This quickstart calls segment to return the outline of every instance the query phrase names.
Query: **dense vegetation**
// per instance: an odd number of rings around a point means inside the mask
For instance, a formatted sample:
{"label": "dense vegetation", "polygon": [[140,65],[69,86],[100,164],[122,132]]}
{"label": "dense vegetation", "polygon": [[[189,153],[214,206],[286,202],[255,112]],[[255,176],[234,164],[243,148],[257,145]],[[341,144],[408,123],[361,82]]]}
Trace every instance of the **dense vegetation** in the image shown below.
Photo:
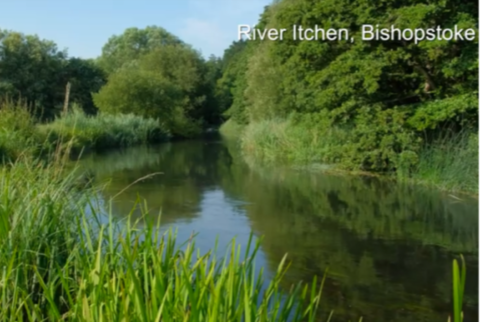
{"label": "dense vegetation", "polygon": [[[72,58],[50,41],[10,31],[0,31],[0,97],[21,98],[31,109],[37,123],[60,117],[64,103],[66,83],[71,83],[70,101],[79,105],[86,114],[132,114],[159,122],[161,131],[175,137],[193,137],[226,121],[223,130],[234,127],[242,129],[236,136],[241,140],[244,154],[262,162],[284,162],[298,164],[326,164],[347,170],[394,173],[401,178],[413,178],[450,189],[478,191],[478,37],[473,41],[427,41],[416,44],[412,41],[296,41],[288,31],[283,40],[243,40],[235,42],[225,52],[222,58],[211,57],[206,61],[195,49],[161,27],[151,26],[143,29],[129,28],[123,34],[112,36],[103,47],[101,56],[93,60]],[[360,39],[360,25],[367,24],[387,27],[393,24],[399,28],[424,28],[435,26],[478,29],[478,4],[453,0],[424,3],[408,0],[385,3],[360,2],[353,5],[348,2],[297,0],[280,0],[266,7],[256,27],[260,30],[274,28],[291,30],[292,26],[335,28],[347,28],[356,39]]]}
{"label": "dense vegetation", "polygon": [[[65,150],[99,149],[167,140],[171,138],[190,138],[222,123],[238,128],[244,154],[258,161],[332,164],[343,169],[395,173],[400,177],[420,179],[450,188],[472,191],[478,191],[478,37],[472,42],[434,41],[415,44],[408,42],[300,42],[287,37],[284,41],[235,41],[221,58],[204,59],[196,50],[161,27],[152,26],[144,29],[131,28],[107,41],[100,57],[93,59],[71,57],[54,42],[12,31],[0,30],[0,159],[11,163],[0,167],[0,259],[3,269],[0,281],[1,319],[12,321],[73,319],[81,321],[134,319],[143,321],[217,317],[223,320],[256,319],[268,321],[276,311],[284,321],[298,307],[313,320],[313,311],[295,304],[309,303],[316,306],[318,299],[297,288],[288,302],[281,302],[278,279],[274,278],[266,297],[260,297],[262,284],[254,279],[251,260],[213,265],[210,256],[201,257],[191,265],[192,247],[184,252],[174,246],[175,239],[151,240],[153,226],[139,231],[128,225],[116,235],[113,222],[101,229],[88,221],[96,217],[87,189],[78,190],[76,176],[66,171],[60,157]],[[478,29],[478,3],[453,0],[375,2],[280,0],[265,8],[256,28],[289,28],[293,25],[349,28],[357,37],[362,24],[416,28],[437,25]],[[42,156],[53,156],[46,165]]]}
{"label": "dense vegetation", "polygon": [[213,252],[199,253],[192,239],[185,248],[179,245],[171,231],[164,235],[159,234],[156,223],[149,222],[139,230],[138,222],[130,219],[120,225],[102,211],[95,199],[95,191],[79,183],[76,171],[65,171],[61,161],[44,166],[36,160],[23,158],[9,167],[0,167],[0,262],[3,266],[0,281],[1,321],[150,321],[237,321],[242,319],[260,321],[287,321],[295,315],[314,321],[319,300],[319,291],[314,280],[313,289],[298,284],[288,294],[280,292],[279,283],[287,266],[280,266],[278,273],[268,285],[264,285],[262,276],[255,276],[254,260],[258,245],[248,244],[245,259],[240,259],[240,248],[233,242],[225,257],[219,259]]}
{"label": "dense vegetation", "polygon": [[94,60],[86,60],[67,56],[67,51],[59,51],[53,42],[11,31],[0,31],[0,97],[9,101],[21,99],[38,121],[50,121],[61,116],[64,107],[67,83],[70,83],[69,103],[77,103],[86,114],[134,114],[142,117],[157,119],[161,122],[163,130],[175,136],[190,137],[213,125],[219,125],[221,121],[215,94],[215,82],[220,76],[219,59],[213,57],[206,62],[198,52],[160,27],[148,27],[142,30],[135,28],[127,29],[122,35],[111,37],[105,45],[101,57]]}
{"label": "dense vegetation", "polygon": [[[333,164],[351,170],[390,172],[395,171],[401,177],[411,177],[462,190],[477,190],[478,162],[478,36],[472,43],[440,40],[415,43],[404,41],[360,41],[360,30],[362,23],[387,27],[393,24],[399,28],[425,28],[433,26],[472,28],[478,31],[478,3],[454,1],[433,1],[422,3],[409,0],[389,2],[370,2],[289,0],[281,0],[266,8],[256,28],[285,28],[290,30],[293,25],[313,28],[317,25],[327,28],[348,28],[357,41],[301,41],[292,39],[291,33],[287,32],[283,41],[253,40],[235,42],[226,52],[224,58],[224,71],[218,87],[227,97],[229,123],[244,124],[242,139],[244,152],[264,161],[283,161],[293,163],[320,163]],[[446,156],[447,160],[441,161],[441,156]]]}

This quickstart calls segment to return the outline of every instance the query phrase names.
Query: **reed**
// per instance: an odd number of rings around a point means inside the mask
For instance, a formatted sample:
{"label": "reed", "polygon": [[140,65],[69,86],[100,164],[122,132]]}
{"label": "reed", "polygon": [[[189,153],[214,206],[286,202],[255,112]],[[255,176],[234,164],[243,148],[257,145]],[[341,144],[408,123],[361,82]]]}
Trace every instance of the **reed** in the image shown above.
{"label": "reed", "polygon": [[105,215],[93,201],[95,191],[78,186],[76,171],[60,171],[58,164],[47,165],[30,160],[23,160],[0,169],[0,262],[3,266],[0,281],[0,321],[42,321],[46,320],[103,321],[274,321],[301,320],[314,321],[320,298],[321,285],[315,280],[310,286],[299,284],[285,292],[280,289],[280,281],[287,268],[285,258],[280,265],[277,274],[267,285],[261,269],[259,274],[253,262],[260,243],[248,243],[244,258],[240,257],[241,248],[233,240],[229,253],[219,258],[214,250],[201,255],[192,238],[185,246],[178,245],[173,231],[158,234],[160,222],[148,222],[140,227],[138,221],[115,222],[111,214]]}
{"label": "reed", "polygon": [[[260,246],[260,241],[253,243],[251,237],[242,257],[242,248],[233,241],[225,256],[218,256],[215,248],[205,253],[200,252],[193,237],[184,244],[178,244],[175,232],[171,230],[160,234],[160,216],[153,222],[145,204],[139,204],[144,214],[143,220],[133,221],[131,214],[122,221],[114,221],[110,206],[102,207],[96,200],[99,191],[80,182],[81,174],[78,168],[65,167],[65,159],[59,156],[47,162],[25,156],[8,166],[0,166],[0,321],[246,321],[319,321],[318,310],[325,277],[320,282],[315,278],[311,284],[297,283],[287,290],[281,288],[280,283],[288,268],[285,255],[273,277],[266,281],[262,271],[255,268],[255,256]],[[464,263],[460,269],[455,260],[453,266],[453,322],[460,322],[466,273]]]}
{"label": "reed", "polygon": [[74,106],[71,113],[63,116],[50,123],[38,126],[39,132],[51,142],[66,141],[72,141],[72,148],[77,151],[83,149],[100,150],[108,148],[124,147],[163,141],[168,140],[171,136],[159,120],[145,118],[131,114],[119,114],[115,115],[103,114],[99,114],[95,116],[91,116],[84,114],[78,106]]}
{"label": "reed", "polygon": [[[466,267],[464,257],[460,256],[461,266],[455,258],[453,261],[452,272],[453,310],[453,322],[463,322],[463,313],[462,308],[464,291],[465,287],[466,277]],[[448,317],[448,322],[452,322],[452,316]]]}

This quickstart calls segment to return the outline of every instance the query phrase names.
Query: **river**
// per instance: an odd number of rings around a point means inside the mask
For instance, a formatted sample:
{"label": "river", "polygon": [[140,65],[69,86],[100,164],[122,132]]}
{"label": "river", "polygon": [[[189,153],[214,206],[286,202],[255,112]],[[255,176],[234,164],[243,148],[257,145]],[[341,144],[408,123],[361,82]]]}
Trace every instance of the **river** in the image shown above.
{"label": "river", "polygon": [[465,321],[478,321],[478,200],[422,187],[396,183],[371,177],[330,175],[275,167],[259,168],[248,166],[240,155],[237,144],[214,138],[191,141],[167,143],[151,147],[137,147],[88,155],[80,160],[81,166],[90,169],[99,184],[108,183],[100,198],[108,200],[134,181],[151,173],[162,173],[137,183],[116,197],[112,210],[117,217],[124,217],[130,212],[138,196],[145,199],[153,216],[161,212],[164,229],[174,227],[181,242],[186,241],[193,232],[197,233],[196,243],[202,252],[213,248],[217,237],[222,255],[233,236],[240,245],[247,243],[251,230],[257,237],[264,236],[256,264],[272,274],[286,252],[292,264],[282,284],[285,288],[297,281],[311,281],[315,274],[321,278],[328,267],[328,277],[321,301],[322,315],[334,309],[333,321],[358,321],[359,317],[368,322],[424,321],[445,322],[450,312],[452,258],[463,253],[467,263],[467,282],[464,303]]}

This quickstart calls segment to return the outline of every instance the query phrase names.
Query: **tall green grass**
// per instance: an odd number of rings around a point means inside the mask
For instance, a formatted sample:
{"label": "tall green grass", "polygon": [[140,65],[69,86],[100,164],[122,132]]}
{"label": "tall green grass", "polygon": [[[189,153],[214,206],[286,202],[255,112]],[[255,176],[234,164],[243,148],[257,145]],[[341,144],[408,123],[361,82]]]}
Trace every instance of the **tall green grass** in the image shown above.
{"label": "tall green grass", "polygon": [[22,154],[33,154],[37,151],[38,147],[37,143],[38,139],[38,134],[35,130],[35,122],[30,113],[23,103],[22,101],[16,101],[6,98],[0,102],[0,161],[11,161],[17,159]]}
{"label": "tall green grass", "polygon": [[17,102],[6,99],[0,102],[0,161],[14,161],[22,154],[26,154],[36,156],[48,154],[53,150],[64,149],[68,148],[72,152],[79,152],[83,150],[99,150],[107,148],[123,147],[164,141],[170,139],[170,134],[159,120],[145,118],[131,114],[118,114],[114,115],[100,114],[93,116],[85,115],[79,106],[74,105],[71,112],[56,119],[52,123],[39,124],[22,101]]}
{"label": "tall green grass", "polygon": [[471,132],[463,132],[458,134],[448,135],[425,146],[419,151],[418,164],[409,176],[418,181],[430,183],[443,189],[473,192],[478,192],[478,134]]}
{"label": "tall green grass", "polygon": [[301,164],[321,162],[328,162],[328,152],[329,142],[327,142],[328,137],[321,137],[319,132],[315,129],[309,129],[305,127],[295,126],[288,120],[268,120],[249,124],[244,130],[241,140],[242,150],[247,157],[251,157],[255,160],[268,163],[272,162],[279,163],[296,164]]}
{"label": "tall green grass", "polygon": [[39,130],[44,137],[48,137],[48,142],[55,142],[62,141],[71,142],[73,149],[78,150],[83,148],[95,150],[99,150],[107,148],[131,146],[141,144],[166,140],[170,138],[170,134],[163,126],[159,120],[149,119],[131,114],[118,114],[114,115],[104,114],[99,114],[95,116],[90,116],[85,114],[78,108],[74,108],[72,112],[64,116],[58,118],[53,122],[39,126]]}
{"label": "tall green grass", "polygon": [[298,284],[285,294],[280,291],[279,283],[286,269],[283,261],[277,274],[268,285],[264,285],[262,276],[255,275],[254,257],[259,245],[248,245],[247,257],[240,259],[240,246],[233,244],[224,258],[217,258],[214,252],[199,254],[192,239],[184,250],[178,245],[174,234],[158,235],[158,223],[149,223],[141,228],[129,219],[121,225],[115,223],[110,215],[103,225],[98,207],[91,201],[94,195],[83,187],[78,189],[76,172],[65,171],[59,164],[44,165],[35,161],[25,159],[9,166],[0,168],[0,261],[2,270],[0,276],[0,321],[58,321],[62,320],[85,321],[285,321],[289,319],[314,321],[321,293],[315,280],[311,288]]}
{"label": "tall green grass", "polygon": [[[245,127],[240,137],[241,150],[250,163],[273,163],[297,166],[307,166],[311,167],[319,165],[321,169],[336,169],[352,170],[350,155],[344,151],[343,146],[351,140],[348,131],[305,124],[301,122],[294,122],[288,120],[269,120],[252,123]],[[453,191],[478,192],[478,133],[465,132],[458,134],[452,134],[423,146],[416,154],[417,163],[406,171],[398,167],[395,177],[428,184],[444,189]]]}

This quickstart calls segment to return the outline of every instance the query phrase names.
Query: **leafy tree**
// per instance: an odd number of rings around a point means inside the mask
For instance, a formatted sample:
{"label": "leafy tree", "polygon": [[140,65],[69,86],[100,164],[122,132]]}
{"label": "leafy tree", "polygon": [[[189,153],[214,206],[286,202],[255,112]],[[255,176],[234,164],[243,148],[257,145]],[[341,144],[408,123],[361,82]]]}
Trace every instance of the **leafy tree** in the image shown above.
{"label": "leafy tree", "polygon": [[222,70],[223,60],[220,58],[212,55],[205,63],[203,74],[204,74],[204,82],[203,89],[206,94],[207,100],[203,112],[205,120],[208,124],[217,125],[221,124],[224,120],[222,114],[226,111],[226,106],[223,102],[222,94],[217,87],[217,83],[222,76]]}
{"label": "leafy tree", "polygon": [[[276,28],[289,30],[282,41],[247,41],[245,49],[228,62],[218,87],[231,88],[231,106],[227,114],[238,122],[251,122],[295,115],[293,119],[299,127],[323,126],[323,136],[328,136],[332,129],[340,129],[349,133],[348,140],[339,140],[340,144],[328,146],[335,158],[349,167],[371,170],[394,170],[407,159],[414,163],[422,139],[428,142],[447,130],[458,131],[464,128],[478,128],[478,38],[473,41],[450,41],[442,40],[426,41],[416,44],[412,41],[361,41],[361,26],[367,24],[387,29],[393,25],[399,29],[443,27],[473,28],[478,32],[478,4],[453,0],[437,0],[426,2],[407,0],[384,2],[338,0],[281,0],[266,8],[257,25],[256,29]],[[348,30],[355,41],[301,41],[293,38],[291,31],[293,25],[309,28],[321,27]],[[234,43],[230,50],[239,45]]]}
{"label": "leafy tree", "polygon": [[68,58],[66,51],[59,51],[55,43],[51,41],[43,40],[36,36],[26,35],[17,32],[0,30],[0,96],[9,96],[13,98],[21,97],[27,104],[31,106],[38,116],[42,116],[46,119],[52,118],[60,112],[64,103],[66,83],[71,82],[70,101],[79,103],[86,111],[93,114],[96,110],[90,93],[98,91],[105,82],[105,76],[102,71],[93,61],[76,58]]}
{"label": "leafy tree", "polygon": [[157,48],[168,45],[179,45],[184,44],[181,40],[161,27],[155,26],[149,26],[143,29],[133,28],[126,29],[122,35],[115,35],[111,37],[102,49],[102,54],[99,61],[100,66],[109,74],[114,72],[125,64],[137,59],[143,55]]}
{"label": "leafy tree", "polygon": [[70,100],[79,104],[86,113],[93,114],[97,112],[97,109],[93,102],[92,93],[97,93],[106,82],[106,75],[94,60],[86,60],[78,58],[70,58],[67,62],[65,69],[66,78],[68,79],[71,84]]}
{"label": "leafy tree", "polygon": [[0,95],[4,96],[8,95],[12,97],[22,97],[38,114],[42,113],[46,117],[50,117],[54,115],[56,106],[62,101],[64,94],[64,87],[66,83],[62,72],[65,65],[66,52],[58,50],[56,44],[51,41],[43,40],[36,36],[26,35],[12,31],[0,30]]}
{"label": "leafy tree", "polygon": [[122,113],[132,112],[142,115],[159,118],[165,123],[173,133],[179,136],[191,136],[198,133],[203,122],[203,118],[207,112],[208,103],[205,82],[205,64],[202,58],[195,50],[183,45],[168,45],[154,49],[137,60],[130,62],[110,75],[108,83],[94,98],[96,104],[102,111]]}
{"label": "leafy tree", "polygon": [[151,117],[161,118],[163,120],[167,120],[170,116],[175,106],[181,98],[181,90],[160,74],[146,70],[132,67],[124,68],[111,75],[107,84],[98,93],[93,95],[95,104],[101,112],[112,113],[133,113]]}
{"label": "leafy tree", "polygon": [[217,97],[219,98],[220,110],[225,111],[225,116],[230,117],[239,123],[245,123],[247,119],[244,112],[245,103],[244,90],[246,85],[245,78],[245,73],[247,66],[249,54],[248,42],[242,40],[233,43],[224,53],[222,72],[222,76],[217,82]]}

